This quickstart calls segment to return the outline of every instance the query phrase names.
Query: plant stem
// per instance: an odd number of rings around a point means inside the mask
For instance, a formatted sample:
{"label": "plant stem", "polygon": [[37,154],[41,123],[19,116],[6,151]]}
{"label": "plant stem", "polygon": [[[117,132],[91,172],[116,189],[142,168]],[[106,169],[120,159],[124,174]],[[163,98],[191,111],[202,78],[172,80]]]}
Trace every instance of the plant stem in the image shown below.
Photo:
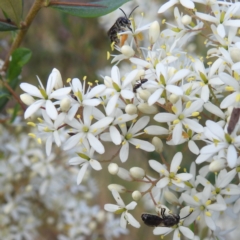
{"label": "plant stem", "polygon": [[21,23],[22,27],[19,31],[16,37],[13,42],[11,47],[5,59],[4,66],[3,64],[2,70],[5,71],[7,70],[9,63],[10,57],[15,50],[19,47],[22,41],[28,30],[28,29],[32,22],[35,17],[41,8],[45,6],[45,0],[35,0],[35,1],[28,13],[24,22]]}

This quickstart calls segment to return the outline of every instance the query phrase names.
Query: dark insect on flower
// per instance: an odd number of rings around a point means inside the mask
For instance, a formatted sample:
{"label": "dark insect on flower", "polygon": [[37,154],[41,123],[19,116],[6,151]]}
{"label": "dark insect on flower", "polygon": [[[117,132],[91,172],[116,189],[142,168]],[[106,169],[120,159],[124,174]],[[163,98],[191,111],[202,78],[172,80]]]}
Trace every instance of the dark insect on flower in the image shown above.
{"label": "dark insect on flower", "polygon": [[231,134],[234,130],[239,120],[240,114],[240,108],[233,108],[229,122],[227,129],[228,133]]}
{"label": "dark insect on flower", "polygon": [[143,222],[148,226],[152,227],[156,227],[160,225],[161,226],[167,227],[171,227],[179,223],[179,221],[188,217],[194,211],[192,211],[186,216],[182,218],[177,214],[170,214],[170,213],[166,215],[165,212],[166,212],[166,208],[161,208],[161,217],[157,215],[149,214],[142,214],[141,219],[142,217]]}
{"label": "dark insect on flower", "polygon": [[136,93],[136,90],[142,86],[142,84],[148,81],[148,79],[140,79],[140,82],[134,85],[133,90],[134,93]]}
{"label": "dark insect on flower", "polygon": [[115,44],[119,44],[119,42],[120,42],[118,37],[118,33],[121,32],[125,31],[127,27],[131,32],[132,30],[130,26],[131,26],[131,21],[129,19],[134,10],[140,6],[136,6],[129,15],[128,18],[125,12],[120,8],[119,9],[123,12],[125,16],[123,17],[119,17],[111,28],[109,29],[108,33],[109,39],[110,37],[111,42],[115,42]]}

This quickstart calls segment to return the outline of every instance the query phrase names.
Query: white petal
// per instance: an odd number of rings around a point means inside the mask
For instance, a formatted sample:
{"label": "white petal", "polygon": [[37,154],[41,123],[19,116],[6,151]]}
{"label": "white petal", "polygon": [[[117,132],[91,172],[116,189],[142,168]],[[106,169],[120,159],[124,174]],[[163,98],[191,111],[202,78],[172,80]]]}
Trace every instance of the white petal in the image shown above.
{"label": "white petal", "polygon": [[182,226],[180,226],[179,229],[183,235],[189,239],[193,239],[194,235],[194,234],[189,228]]}
{"label": "white petal", "polygon": [[131,129],[131,133],[134,134],[141,130],[142,129],[147,125],[150,120],[150,117],[148,116],[143,116],[145,117],[141,117],[134,125]]}
{"label": "white petal", "polygon": [[203,132],[203,128],[201,124],[200,124],[194,120],[186,118],[183,120],[184,125],[185,124],[186,125],[192,130],[197,133],[201,133]]}
{"label": "white petal", "polygon": [[182,124],[180,121],[179,123],[175,125],[173,132],[172,139],[173,143],[177,145],[178,144],[179,144],[182,137]]}
{"label": "white petal", "polygon": [[181,87],[173,85],[167,85],[166,88],[167,91],[171,93],[176,94],[178,96],[182,96],[183,95],[183,91]]}
{"label": "white petal", "polygon": [[87,98],[90,98],[88,99],[95,97],[101,93],[106,89],[106,86],[102,84],[101,84],[99,85],[98,85],[92,88],[88,94],[87,93]]}
{"label": "white petal", "polygon": [[63,87],[65,88],[61,88],[57,90],[56,90],[50,94],[49,99],[53,98],[56,99],[60,99],[64,97],[70,93],[71,91],[71,87]]}
{"label": "white petal", "polygon": [[237,152],[234,146],[232,145],[231,144],[228,148],[227,155],[227,159],[229,167],[232,168],[236,166],[237,160]]}
{"label": "white petal", "polygon": [[85,134],[81,133],[79,133],[77,134],[72,136],[64,143],[63,148],[64,150],[68,150],[72,148],[78,144],[80,140]]}
{"label": "white petal", "polygon": [[128,158],[129,154],[129,144],[127,141],[126,143],[122,145],[119,155],[121,162],[126,162]]}
{"label": "white petal", "polygon": [[119,97],[119,93],[115,93],[110,99],[108,102],[107,106],[106,107],[106,113],[109,117],[110,113],[111,115],[112,113],[116,107],[117,102]]}
{"label": "white petal", "polygon": [[132,99],[134,97],[134,93],[130,90],[125,89],[121,90],[121,96],[125,99]]}
{"label": "white petal", "polygon": [[167,135],[169,132],[169,130],[160,126],[154,125],[150,126],[149,126],[144,129],[144,132],[151,135]]}
{"label": "white petal", "polygon": [[210,102],[208,102],[204,104],[204,108],[211,113],[212,113],[217,116],[223,119],[225,118],[225,115],[223,111],[217,106]]}
{"label": "white petal", "polygon": [[195,7],[194,3],[190,0],[180,0],[180,2],[185,8],[192,9]]}
{"label": "white petal", "polygon": [[173,77],[168,83],[174,83],[186,77],[190,72],[190,70],[186,69],[182,69],[180,70],[176,73],[175,73]]}
{"label": "white petal", "polygon": [[132,210],[135,209],[136,205],[137,207],[137,203],[134,201],[132,201],[132,202],[128,204],[125,208],[128,210]]}
{"label": "white petal", "polygon": [[163,178],[157,182],[156,186],[159,188],[163,188],[168,185],[168,184],[170,181],[168,177],[165,177]]}
{"label": "white petal", "polygon": [[26,119],[28,118],[36,112],[45,102],[45,100],[39,100],[35,102],[29,106],[26,110],[24,114],[24,118]]}
{"label": "white petal", "polygon": [[173,229],[168,227],[156,227],[155,229],[154,227],[153,234],[156,235],[166,235],[172,231],[173,231]]}
{"label": "white petal", "polygon": [[168,9],[177,3],[178,3],[178,0],[172,0],[168,1],[162,5],[158,11],[158,13],[161,13],[166,12],[167,8]]}
{"label": "white petal", "polygon": [[125,215],[126,213],[127,220],[129,224],[136,228],[139,228],[140,226],[140,224],[130,213],[126,212]]}
{"label": "white petal", "polygon": [[46,104],[45,108],[46,106],[46,111],[48,115],[51,119],[56,120],[58,116],[58,113],[56,108],[52,102],[53,101],[48,100],[47,99]]}
{"label": "white petal", "polygon": [[87,136],[89,142],[93,149],[100,154],[103,154],[105,151],[103,144],[91,133],[88,133]]}
{"label": "white petal", "polygon": [[178,170],[178,169],[181,164],[182,158],[182,154],[181,152],[177,152],[174,156],[171,163],[170,172],[176,173]]}
{"label": "white petal", "polygon": [[226,208],[226,205],[220,204],[210,204],[212,205],[208,205],[207,207],[209,210],[218,211],[222,211],[226,210],[227,206]]}
{"label": "white petal", "polygon": [[158,122],[171,122],[175,120],[177,118],[176,115],[169,113],[159,113],[154,116],[154,120]]}
{"label": "white petal", "polygon": [[112,142],[116,145],[119,145],[120,144],[122,139],[121,140],[121,136],[118,130],[115,126],[110,126],[109,130]]}
{"label": "white petal", "polygon": [[82,101],[82,104],[88,106],[97,106],[102,102],[98,99],[86,99]]}
{"label": "white petal", "polygon": [[188,147],[191,152],[197,155],[198,155],[200,151],[199,150],[198,146],[197,145],[194,141],[190,140],[188,142]]}
{"label": "white petal", "polygon": [[180,236],[179,231],[176,227],[175,231],[174,229],[173,240],[180,240]]}
{"label": "white petal", "polygon": [[139,148],[145,150],[143,151],[151,152],[155,150],[155,146],[147,141],[142,140],[134,138],[133,138],[129,140],[129,144],[130,143],[136,146],[136,148]]}
{"label": "white petal", "polygon": [[162,88],[160,88],[155,91],[154,92],[148,99],[148,103],[150,106],[154,104],[156,102],[157,102],[161,95],[164,89]]}
{"label": "white petal", "polygon": [[136,77],[139,72],[139,69],[134,69],[136,70],[131,71],[126,77],[123,82],[122,86],[123,88],[127,86],[129,84],[134,80],[135,80]]}
{"label": "white petal", "polygon": [[85,162],[86,162],[86,160],[79,157],[74,157],[70,159],[69,162],[70,165],[79,165]]}
{"label": "white petal", "polygon": [[125,207],[125,205],[121,197],[118,192],[119,191],[113,190],[112,189],[112,194],[115,200],[119,206],[124,207]]}
{"label": "white petal", "polygon": [[104,207],[105,210],[110,212],[114,212],[120,209],[121,208],[117,205],[113,204],[105,204]]}
{"label": "white petal", "polygon": [[30,95],[33,96],[41,98],[43,98],[43,97],[39,89],[36,87],[28,83],[21,83],[20,86],[21,89]]}
{"label": "white petal", "polygon": [[166,168],[160,163],[155,160],[149,160],[149,164],[152,169],[159,173],[163,171],[165,172],[166,170]]}
{"label": "white petal", "polygon": [[102,168],[101,164],[96,160],[93,159],[89,160],[89,162],[91,166],[93,169],[98,171],[102,169]]}
{"label": "white petal", "polygon": [[87,161],[86,163],[82,165],[81,169],[79,171],[77,178],[77,183],[78,185],[81,184],[82,180],[87,169],[89,165],[89,164]]}

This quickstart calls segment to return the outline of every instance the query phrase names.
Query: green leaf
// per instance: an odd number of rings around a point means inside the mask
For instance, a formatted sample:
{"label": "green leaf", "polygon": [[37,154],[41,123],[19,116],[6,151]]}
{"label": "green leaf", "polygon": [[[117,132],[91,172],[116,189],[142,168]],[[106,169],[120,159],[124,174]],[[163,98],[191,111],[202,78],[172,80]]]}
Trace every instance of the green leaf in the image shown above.
{"label": "green leaf", "polygon": [[0,0],[0,8],[5,12],[9,19],[15,23],[19,26],[21,20],[22,14],[22,0]]}
{"label": "green leaf", "polygon": [[[22,68],[30,59],[32,54],[30,50],[25,48],[17,48],[13,53],[11,57],[11,61],[9,62],[9,66],[6,77],[8,83],[10,87],[14,90],[19,84],[19,76],[22,70]],[[0,97],[1,95],[0,102],[0,111],[2,110],[8,101],[11,95],[9,91],[4,86],[1,90],[0,88]]]}
{"label": "green leaf", "polygon": [[49,6],[50,7],[65,13],[76,16],[81,17],[89,18],[98,17],[105,15],[115,10],[121,6],[125,3],[131,1],[129,0],[101,0],[96,2],[92,2],[88,4],[84,3],[71,3],[55,2],[51,2]]}
{"label": "green leaf", "polygon": [[26,48],[17,48],[13,53],[11,57],[11,62],[10,60],[9,68],[7,74],[8,81],[10,81],[10,82],[14,79],[20,75],[22,68],[30,59],[32,54],[30,50]]}
{"label": "green leaf", "polygon": [[10,22],[4,21],[5,20],[0,20],[0,31],[8,31],[17,30],[18,28],[16,25]]}

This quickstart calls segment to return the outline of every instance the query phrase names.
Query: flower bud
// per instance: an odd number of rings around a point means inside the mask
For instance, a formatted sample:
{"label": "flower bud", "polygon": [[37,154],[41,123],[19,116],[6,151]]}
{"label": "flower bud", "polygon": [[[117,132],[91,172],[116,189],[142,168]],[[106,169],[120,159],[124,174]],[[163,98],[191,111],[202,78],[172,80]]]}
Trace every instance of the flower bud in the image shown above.
{"label": "flower bud", "polygon": [[163,145],[162,140],[158,137],[153,137],[152,142],[152,143],[155,147],[155,151],[159,153],[161,153],[163,150]]}
{"label": "flower bud", "polygon": [[54,85],[55,89],[59,89],[63,87],[63,84],[61,74],[58,69],[54,68],[52,71],[51,76],[54,80],[55,78],[54,83],[55,81]]}
{"label": "flower bud", "polygon": [[136,114],[137,112],[137,107],[133,104],[128,104],[127,106],[126,104],[125,111],[126,113],[130,115]]}
{"label": "flower bud", "polygon": [[153,45],[157,40],[160,34],[160,26],[158,22],[159,21],[155,21],[150,25],[149,32],[149,40],[151,45]]}
{"label": "flower bud", "polygon": [[150,106],[146,103],[140,103],[138,106],[138,110],[142,112],[142,113],[149,114],[156,114],[158,111],[157,107],[154,105]]}
{"label": "flower bud", "polygon": [[71,100],[67,97],[66,97],[62,99],[60,104],[60,108],[62,112],[66,112],[70,109],[71,105]]}
{"label": "flower bud", "polygon": [[140,191],[137,190],[133,192],[132,195],[133,200],[138,201],[140,198],[141,200],[142,195]]}
{"label": "flower bud", "polygon": [[181,22],[185,25],[189,25],[192,21],[192,20],[191,16],[187,15],[185,15],[181,18]]}
{"label": "flower bud", "polygon": [[169,101],[173,104],[174,104],[179,100],[179,96],[175,95],[176,94],[171,94],[169,98]]}
{"label": "flower bud", "polygon": [[164,197],[165,199],[168,203],[177,205],[179,202],[177,197],[176,196],[176,195],[169,191],[165,191],[164,193]]}
{"label": "flower bud", "polygon": [[98,222],[102,223],[103,221],[104,223],[105,216],[105,212],[103,210],[99,210],[101,211],[98,211],[97,215],[95,216]]}
{"label": "flower bud", "polygon": [[118,165],[115,163],[110,163],[108,166],[108,170],[110,174],[115,175],[118,173],[119,169]]}
{"label": "flower bud", "polygon": [[35,99],[30,95],[26,93],[23,94],[22,95],[21,93],[20,98],[24,104],[28,105],[28,106],[34,103],[35,101]]}
{"label": "flower bud", "polygon": [[133,56],[134,56],[135,52],[130,46],[126,45],[125,45],[121,47],[121,51],[123,55],[129,58]]}
{"label": "flower bud", "polygon": [[143,179],[145,175],[145,170],[139,167],[132,167],[129,171],[131,176],[134,178],[139,179]]}
{"label": "flower bud", "polygon": [[139,97],[145,101],[147,101],[151,94],[148,90],[142,89],[140,88],[138,91]]}
{"label": "flower bud", "polygon": [[126,170],[126,169],[119,167],[119,170],[117,174],[118,176],[119,177],[124,180],[128,181],[132,181],[133,180],[131,176],[130,175],[129,171]]}
{"label": "flower bud", "polygon": [[240,49],[235,47],[233,48],[231,48],[230,51],[230,55],[234,63],[239,62],[240,60]]}
{"label": "flower bud", "polygon": [[225,159],[221,158],[218,159],[213,161],[212,161],[209,166],[209,170],[212,172],[218,172],[226,167],[226,163]]}
{"label": "flower bud", "polygon": [[89,231],[94,231],[97,227],[97,223],[93,221],[90,221],[88,225],[88,228],[91,230]]}
{"label": "flower bud", "polygon": [[126,192],[126,188],[124,186],[117,184],[110,184],[109,186],[108,184],[108,188],[110,191],[115,190],[119,193],[125,193]]}

